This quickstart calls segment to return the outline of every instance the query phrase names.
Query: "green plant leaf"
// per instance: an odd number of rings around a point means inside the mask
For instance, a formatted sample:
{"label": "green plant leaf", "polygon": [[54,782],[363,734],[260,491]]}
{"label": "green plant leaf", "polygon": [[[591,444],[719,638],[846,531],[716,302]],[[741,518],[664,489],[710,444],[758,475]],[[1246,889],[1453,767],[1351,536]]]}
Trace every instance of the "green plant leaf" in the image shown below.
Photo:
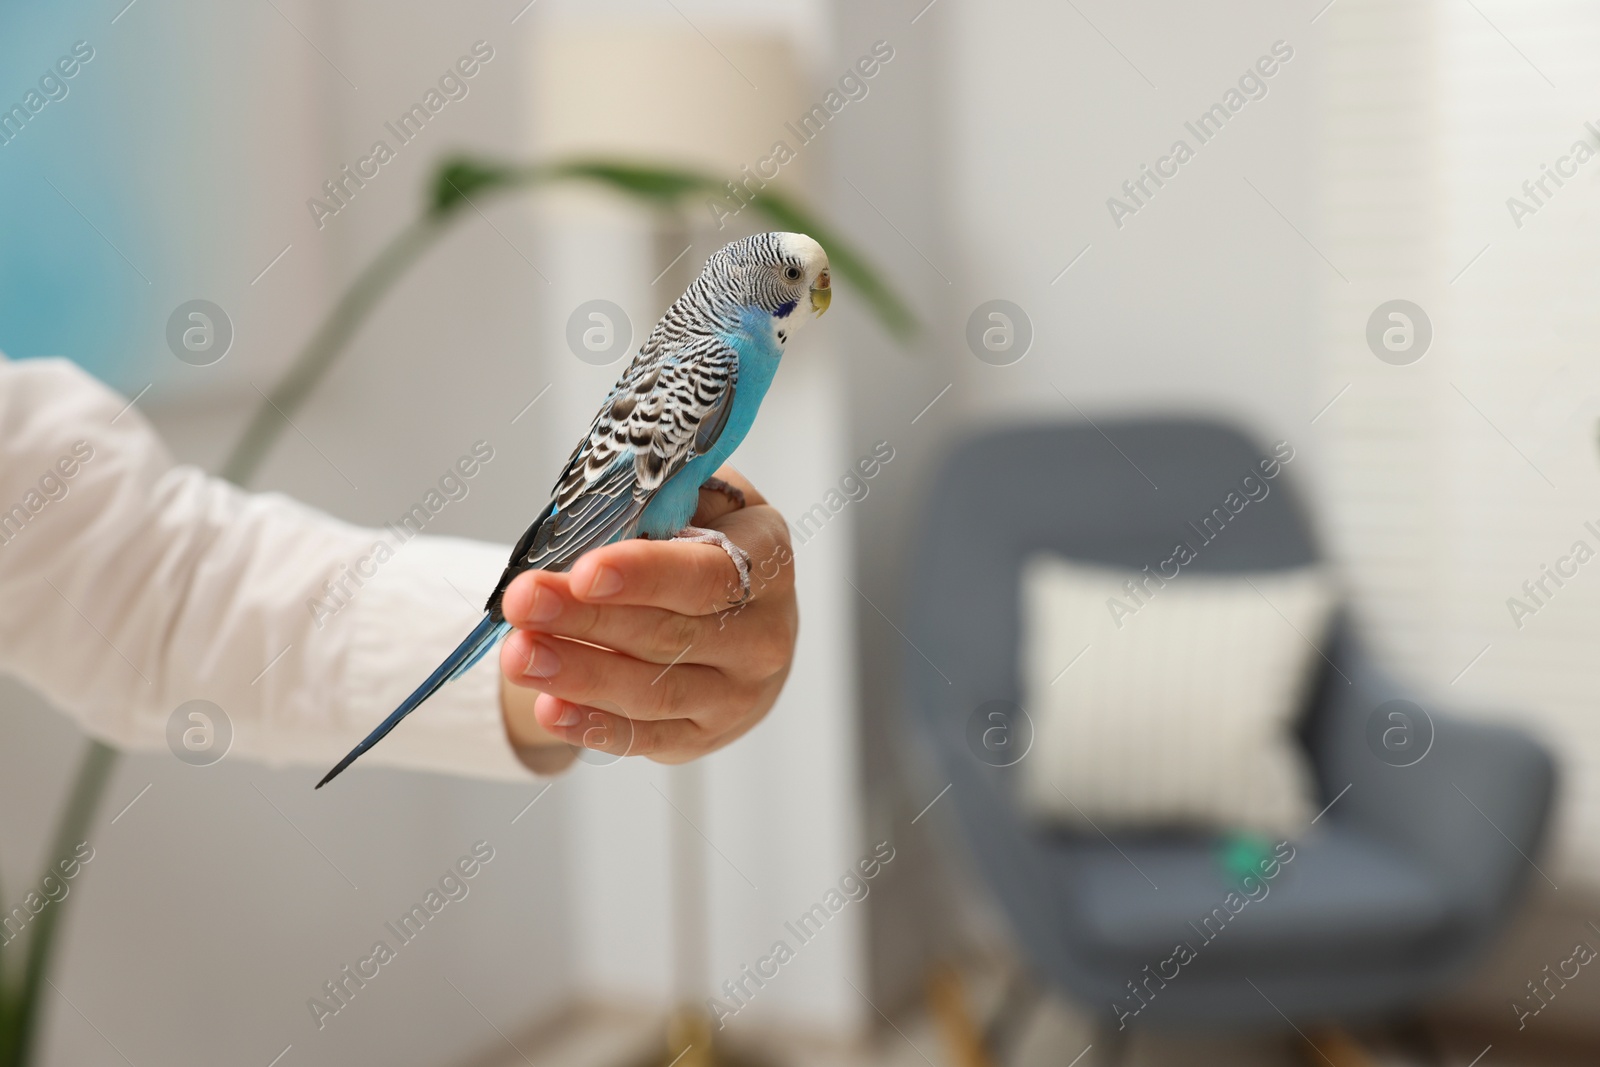
{"label": "green plant leaf", "polygon": [[428,209],[430,214],[440,217],[447,216],[466,204],[471,204],[473,196],[493,191],[516,183],[519,177],[517,169],[464,157],[448,160],[439,167],[432,184]]}
{"label": "green plant leaf", "polygon": [[[517,165],[483,160],[469,156],[446,158],[439,168],[432,187],[430,211],[437,216],[447,215],[463,204],[474,204],[473,197],[560,181],[593,183],[656,208],[683,208],[689,196],[723,197],[726,184],[710,174],[674,167],[608,159],[570,159],[543,165]],[[917,322],[907,306],[861,254],[818,216],[791,198],[763,189],[752,196],[748,206],[780,228],[809,234],[827,249],[834,274],[856,288],[882,324],[898,341],[905,342],[914,334]]]}
{"label": "green plant leaf", "polygon": [[673,205],[690,194],[711,190],[720,191],[715,180],[703,174],[671,167],[650,165],[613,160],[579,159],[559,162],[548,167],[549,175],[554,180],[584,180],[607,186],[641,199]]}
{"label": "green plant leaf", "polygon": [[[713,176],[675,167],[608,159],[571,159],[542,164],[508,163],[461,154],[443,159],[426,191],[425,211],[372,258],[342,295],[296,357],[288,372],[260,404],[221,473],[241,486],[249,481],[292,419],[342,353],[345,346],[395,283],[432,247],[464,206],[478,208],[482,199],[559,182],[585,182],[609,189],[655,209],[680,208],[691,195],[722,196],[725,185]],[[916,321],[906,305],[859,253],[808,210],[788,198],[764,190],[753,198],[750,206],[780,227],[812,234],[827,249],[835,274],[857,289],[887,330],[903,343],[916,331]]]}

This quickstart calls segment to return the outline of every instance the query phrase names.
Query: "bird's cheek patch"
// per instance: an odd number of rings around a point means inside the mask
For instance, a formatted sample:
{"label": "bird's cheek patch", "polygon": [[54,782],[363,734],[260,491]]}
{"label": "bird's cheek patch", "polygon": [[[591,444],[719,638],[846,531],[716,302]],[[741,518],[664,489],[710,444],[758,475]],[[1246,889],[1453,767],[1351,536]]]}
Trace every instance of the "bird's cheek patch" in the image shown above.
{"label": "bird's cheek patch", "polygon": [[774,314],[776,318],[783,319],[787,318],[795,309],[797,305],[796,301],[791,300],[780,305],[775,309]]}

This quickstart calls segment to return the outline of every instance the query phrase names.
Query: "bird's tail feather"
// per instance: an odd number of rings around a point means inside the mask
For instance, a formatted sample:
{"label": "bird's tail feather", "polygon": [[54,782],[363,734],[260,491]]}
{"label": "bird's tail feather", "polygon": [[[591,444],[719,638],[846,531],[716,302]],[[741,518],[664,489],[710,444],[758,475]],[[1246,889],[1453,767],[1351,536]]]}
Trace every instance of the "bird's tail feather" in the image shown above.
{"label": "bird's tail feather", "polygon": [[[489,621],[489,615],[457,649],[458,654],[476,639],[477,643],[465,657],[448,674],[444,682],[454,681],[479,662],[512,627],[510,623],[503,621],[489,628],[485,635],[479,640],[479,633]],[[451,659],[456,658],[453,652]]]}
{"label": "bird's tail feather", "polygon": [[379,725],[317,783],[318,789],[338,775],[360,756],[385,736],[402,720],[448,682],[455,679],[484,657],[511,628],[511,624],[487,614],[484,618],[450,655]]}

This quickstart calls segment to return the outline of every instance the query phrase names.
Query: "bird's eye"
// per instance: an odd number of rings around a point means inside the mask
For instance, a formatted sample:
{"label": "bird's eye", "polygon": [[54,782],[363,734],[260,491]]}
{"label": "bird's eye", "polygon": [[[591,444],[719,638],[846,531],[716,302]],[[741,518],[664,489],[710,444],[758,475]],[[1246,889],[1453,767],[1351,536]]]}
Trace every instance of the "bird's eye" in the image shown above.
{"label": "bird's eye", "polygon": [[802,274],[799,268],[791,265],[785,268],[784,273],[785,278],[790,281],[798,281]]}

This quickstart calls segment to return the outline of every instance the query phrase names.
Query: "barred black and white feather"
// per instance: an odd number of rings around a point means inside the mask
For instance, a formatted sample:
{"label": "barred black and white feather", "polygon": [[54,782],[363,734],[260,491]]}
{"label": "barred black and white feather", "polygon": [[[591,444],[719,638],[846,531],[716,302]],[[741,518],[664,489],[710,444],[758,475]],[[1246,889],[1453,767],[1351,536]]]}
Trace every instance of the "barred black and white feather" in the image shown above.
{"label": "barred black and white feather", "polygon": [[701,428],[725,415],[737,385],[739,358],[724,339],[740,328],[741,309],[752,306],[774,311],[794,302],[792,290],[771,267],[787,260],[782,234],[765,232],[732,244],[712,255],[700,275],[666,311],[598,410],[588,434],[572,454],[552,494],[552,512],[523,545],[519,568],[517,556],[491,601],[491,612],[503,587],[517,569],[566,569],[584,549],[611,537],[637,518],[653,492],[712,442],[701,437]]}
{"label": "barred black and white feather", "polygon": [[[711,256],[701,274],[664,314],[602,404],[588,432],[569,459],[543,511],[519,541],[476,629],[384,720],[317,784],[319,789],[380,740],[443,685],[472,667],[511,630],[501,610],[501,598],[513,578],[527,569],[567,570],[584,551],[625,536],[680,534],[692,517],[696,486],[747,431],[795,320],[791,315],[809,292],[812,305],[802,319],[827,307],[827,259],[819,244],[805,235],[767,233],[734,242]],[[748,369],[738,415],[732,414],[740,389],[741,351],[755,361],[755,370]],[[667,485],[699,456],[707,459],[685,473],[685,485]],[[716,456],[711,455],[732,418],[735,427]]]}

